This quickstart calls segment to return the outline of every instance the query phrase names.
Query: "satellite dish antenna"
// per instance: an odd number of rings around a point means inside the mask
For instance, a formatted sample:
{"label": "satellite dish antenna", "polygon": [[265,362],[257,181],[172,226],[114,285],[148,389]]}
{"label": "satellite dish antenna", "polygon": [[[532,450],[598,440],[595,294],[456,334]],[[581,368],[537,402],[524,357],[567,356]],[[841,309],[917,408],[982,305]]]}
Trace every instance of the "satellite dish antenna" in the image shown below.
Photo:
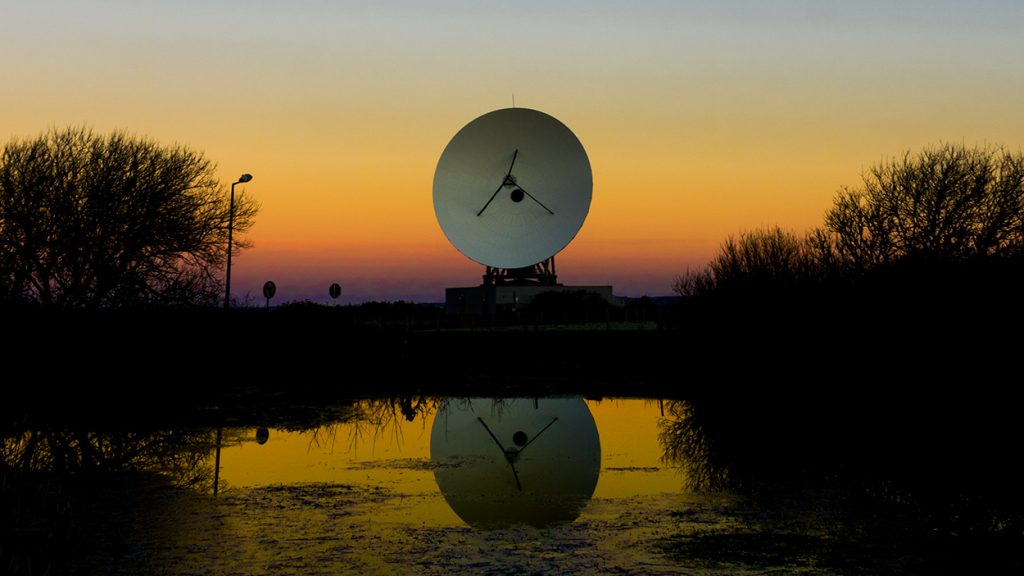
{"label": "satellite dish antenna", "polygon": [[483,530],[522,524],[541,527],[573,522],[593,495],[599,477],[601,458],[598,432],[589,408],[580,397],[571,398],[513,399],[452,399],[445,401],[435,416],[430,439],[431,459],[435,466],[435,478],[446,501],[456,514],[469,525]]}
{"label": "satellite dish antenna", "polygon": [[492,270],[521,270],[550,262],[551,284],[554,277],[553,257],[570,243],[580,229],[589,211],[593,185],[591,167],[583,146],[570,129],[550,115],[529,108],[506,108],[487,113],[470,122],[455,134],[440,156],[433,181],[433,200],[436,217],[448,240],[464,255]]}

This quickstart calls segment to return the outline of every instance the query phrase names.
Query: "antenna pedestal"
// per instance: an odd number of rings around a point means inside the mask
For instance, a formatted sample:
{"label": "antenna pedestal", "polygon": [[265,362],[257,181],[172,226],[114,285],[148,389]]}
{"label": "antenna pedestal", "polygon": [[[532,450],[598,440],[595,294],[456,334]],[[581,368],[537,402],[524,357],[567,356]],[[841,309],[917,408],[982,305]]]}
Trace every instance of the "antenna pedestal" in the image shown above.
{"label": "antenna pedestal", "polygon": [[516,268],[502,268],[487,266],[483,279],[482,286],[558,286],[554,256],[528,267]]}

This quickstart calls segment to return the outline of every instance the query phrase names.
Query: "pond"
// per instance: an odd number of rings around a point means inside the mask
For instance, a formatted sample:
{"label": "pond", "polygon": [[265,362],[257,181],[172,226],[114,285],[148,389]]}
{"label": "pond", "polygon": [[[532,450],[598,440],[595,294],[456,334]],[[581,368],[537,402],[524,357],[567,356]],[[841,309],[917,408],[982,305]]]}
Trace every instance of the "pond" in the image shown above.
{"label": "pond", "polygon": [[[1016,547],[1020,535],[1003,527],[981,545],[950,549],[951,538],[912,514],[920,508],[899,502],[910,493],[873,488],[830,480],[756,484],[736,479],[737,470],[715,465],[707,447],[715,439],[701,432],[691,404],[680,400],[552,398],[418,398],[363,400],[319,412],[316,417],[249,419],[206,428],[153,432],[26,431],[5,440],[3,457],[8,468],[63,473],[75,481],[7,491],[5,570],[27,574],[65,571],[74,574],[598,574],[895,574],[944,573],[955,566],[1019,565],[1002,555],[1001,543]],[[24,513],[48,505],[58,508],[58,522],[45,518],[26,525]]]}

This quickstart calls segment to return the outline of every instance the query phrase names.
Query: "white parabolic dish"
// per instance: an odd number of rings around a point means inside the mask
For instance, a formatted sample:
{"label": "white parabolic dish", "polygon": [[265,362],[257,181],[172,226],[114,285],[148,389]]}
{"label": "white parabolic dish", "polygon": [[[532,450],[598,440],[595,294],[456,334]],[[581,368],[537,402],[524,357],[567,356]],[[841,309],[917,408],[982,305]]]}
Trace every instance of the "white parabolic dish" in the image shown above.
{"label": "white parabolic dish", "polygon": [[550,115],[528,108],[508,108],[489,112],[472,121],[455,134],[442,153],[435,172],[433,187],[434,209],[440,226],[451,243],[468,258],[487,266],[510,269],[531,266],[551,257],[567,246],[579,231],[589,211],[593,185],[591,167],[583,146],[570,129]]}

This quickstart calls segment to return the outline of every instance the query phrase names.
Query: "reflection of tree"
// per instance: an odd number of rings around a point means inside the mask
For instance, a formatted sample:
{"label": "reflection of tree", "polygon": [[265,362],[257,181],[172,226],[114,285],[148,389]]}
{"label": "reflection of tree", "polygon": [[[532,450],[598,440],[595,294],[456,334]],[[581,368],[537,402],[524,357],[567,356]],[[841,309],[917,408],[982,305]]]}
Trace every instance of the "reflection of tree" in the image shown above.
{"label": "reflection of tree", "polygon": [[350,442],[352,449],[357,448],[360,442],[369,439],[374,442],[389,437],[400,444],[402,440],[402,420],[412,422],[419,418],[426,424],[428,417],[436,411],[441,403],[441,399],[410,395],[401,397],[377,399],[363,399],[354,404],[350,413],[343,421],[320,425],[312,429],[312,444],[319,445],[333,443],[338,431],[338,424],[343,423],[351,427],[350,434]]}
{"label": "reflection of tree", "polygon": [[[62,474],[97,472],[144,471],[163,473],[180,487],[207,487],[211,485],[213,474],[213,455],[216,445],[215,430],[187,430],[90,432],[79,430],[38,429],[14,433],[0,439],[0,465],[10,470],[38,471]],[[314,414],[299,413],[298,418],[272,420],[274,425],[286,429],[311,431],[316,444],[332,441],[341,422],[352,426],[352,443],[368,436],[375,440],[391,436],[401,441],[401,421],[427,420],[441,403],[440,399],[416,395],[382,399],[365,399],[337,410],[320,409]],[[221,446],[229,446],[254,438],[252,428],[232,426],[223,429]]]}
{"label": "reflection of tree", "polygon": [[685,401],[669,401],[664,403],[666,416],[658,421],[658,439],[663,451],[662,461],[679,466],[684,470],[690,489],[724,489],[729,479],[728,470],[716,462],[713,443],[701,425],[697,413],[691,404]]}
{"label": "reflection of tree", "polygon": [[659,422],[659,438],[664,461],[682,466],[692,488],[728,488],[744,494],[782,495],[793,490],[841,490],[848,503],[854,503],[852,522],[865,520],[857,515],[869,511],[871,521],[886,522],[907,534],[957,538],[962,544],[970,538],[1009,538],[1024,535],[1024,500],[1021,495],[1022,474],[1012,454],[1018,453],[1021,428],[1015,405],[998,396],[973,397],[967,393],[949,396],[853,394],[750,392],[743,394],[713,393],[684,402],[665,402],[666,417]]}
{"label": "reflection of tree", "polygon": [[133,497],[139,492],[125,489],[146,475],[159,474],[161,483],[169,481],[178,486],[208,489],[212,476],[213,432],[208,430],[143,432],[89,432],[78,430],[37,429],[0,436],[0,573],[43,574],[64,573],[66,567],[73,564],[79,553],[122,529],[122,525],[107,519],[144,509]]}
{"label": "reflection of tree", "polygon": [[163,473],[181,487],[202,486],[209,482],[212,471],[209,461],[213,445],[211,431],[106,432],[93,432],[62,430],[32,430],[0,440],[0,462],[8,468],[29,471],[45,471],[60,474],[131,471],[151,471]]}

